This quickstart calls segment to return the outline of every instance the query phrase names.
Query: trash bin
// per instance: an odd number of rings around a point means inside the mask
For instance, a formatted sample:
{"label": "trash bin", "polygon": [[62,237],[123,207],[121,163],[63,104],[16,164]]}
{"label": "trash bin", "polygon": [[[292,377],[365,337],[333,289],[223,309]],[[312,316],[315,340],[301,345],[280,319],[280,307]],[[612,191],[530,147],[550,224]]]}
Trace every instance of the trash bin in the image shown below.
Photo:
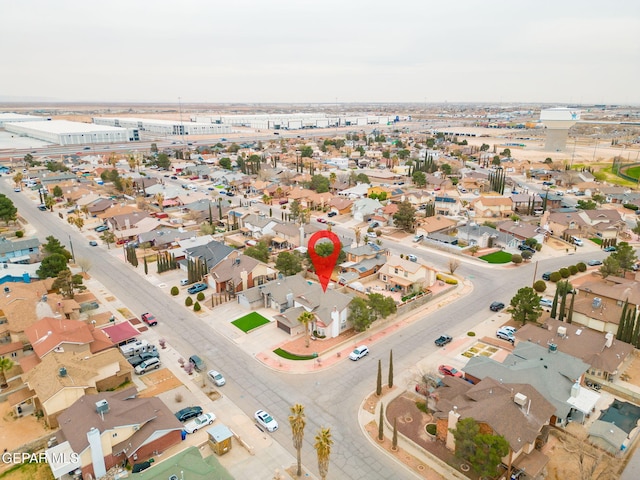
{"label": "trash bin", "polygon": [[185,440],[187,436],[187,432],[185,430],[181,430],[181,440]]}

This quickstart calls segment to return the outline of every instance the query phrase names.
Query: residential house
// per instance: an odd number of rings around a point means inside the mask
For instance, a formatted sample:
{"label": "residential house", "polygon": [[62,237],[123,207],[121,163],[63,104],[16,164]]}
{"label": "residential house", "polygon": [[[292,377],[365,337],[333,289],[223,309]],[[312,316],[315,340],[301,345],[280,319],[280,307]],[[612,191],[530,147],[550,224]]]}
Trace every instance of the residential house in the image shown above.
{"label": "residential house", "polygon": [[334,211],[341,215],[347,214],[351,213],[353,202],[353,200],[343,197],[339,196],[335,196],[330,200],[329,204],[331,211]]}
{"label": "residential house", "polygon": [[418,217],[416,220],[416,235],[432,236],[437,233],[444,233],[454,228],[457,224],[456,220],[447,217],[440,214],[429,217]]}
{"label": "residential house", "polygon": [[499,196],[482,196],[471,202],[471,204],[475,212],[475,217],[490,218],[506,218],[513,214],[513,204],[510,198]]}
{"label": "residential house", "polygon": [[376,199],[362,198],[353,202],[352,213],[354,219],[361,222],[374,215],[381,213],[383,208],[382,204]]}
{"label": "residential house", "polygon": [[207,267],[209,269],[213,268],[229,256],[229,255],[236,250],[218,241],[212,240],[205,244],[189,247],[184,249],[185,255],[185,259],[179,262],[180,268],[185,271],[187,270],[188,262],[190,260],[200,259]]}
{"label": "residential house", "polygon": [[[190,446],[178,453],[157,463],[153,463],[151,468],[135,474],[135,480],[179,479],[180,480],[208,480],[212,479],[221,480],[233,480],[233,478],[221,464],[217,459],[215,454],[203,458],[197,446]],[[219,424],[214,427],[209,428],[206,433],[219,426],[225,427],[221,424]],[[233,436],[230,432],[229,435]]]}
{"label": "residential house", "polygon": [[541,218],[541,225],[548,225],[549,229],[554,232],[554,235],[562,237],[573,236],[588,238],[594,236],[600,237],[604,240],[615,241],[619,235],[627,227],[617,210],[603,209],[595,210],[581,210],[557,212],[545,212]]}
{"label": "residential house", "polygon": [[367,183],[358,183],[356,186],[339,191],[338,195],[354,200],[361,199],[366,199],[369,189],[371,185]]}
{"label": "residential house", "polygon": [[493,248],[514,249],[522,242],[509,233],[501,232],[493,228],[474,223],[459,227],[457,238],[459,241],[468,245],[477,245],[481,248]]}
{"label": "residential house", "polygon": [[39,250],[40,242],[38,238],[26,238],[13,240],[9,240],[4,237],[0,237],[0,263],[28,264],[37,262],[39,257]]}
{"label": "residential house", "polygon": [[459,198],[450,196],[446,194],[435,196],[434,200],[435,204],[434,206],[436,215],[455,216],[460,215],[462,205]]}
{"label": "residential house", "polygon": [[[107,470],[117,465],[142,463],[152,457],[156,458],[168,449],[180,443],[183,425],[158,397],[138,398],[135,386],[123,390],[89,394],[83,396],[73,403],[59,417],[60,424],[59,445],[50,449],[59,452],[65,451],[68,455],[59,455],[58,458],[72,458],[71,451],[79,455],[79,464],[76,468],[81,468],[83,478],[102,478]],[[62,466],[56,466],[62,471]]]}
{"label": "residential house", "polygon": [[263,214],[251,214],[244,216],[241,220],[241,226],[240,230],[252,238],[259,239],[267,235],[271,236],[275,235],[274,229],[276,225],[283,223]]}
{"label": "residential house", "polygon": [[580,386],[581,379],[589,369],[589,365],[581,360],[570,355],[560,352],[552,345],[542,346],[528,342],[519,342],[511,354],[506,357],[502,363],[485,356],[473,356],[463,369],[466,379],[475,384],[488,377],[506,384],[515,383],[529,385],[540,393],[544,399],[553,404],[555,410],[550,419],[551,425],[565,426],[570,420],[581,420],[592,411],[600,397],[598,393]]}
{"label": "residential house", "polygon": [[305,237],[304,227],[293,223],[288,222],[284,223],[278,223],[272,228],[275,235],[272,240],[272,242],[281,248],[296,248],[301,246],[305,246],[306,242],[304,241]]}
{"label": "residential house", "polygon": [[96,216],[104,212],[116,203],[112,198],[105,199],[103,198],[99,198],[87,206],[89,214],[92,216]]}
{"label": "residential house", "polygon": [[540,345],[548,345],[555,344],[558,351],[582,360],[590,366],[587,373],[592,376],[604,380],[611,381],[620,370],[624,361],[633,353],[634,347],[627,343],[615,339],[614,333],[604,333],[589,329],[579,324],[562,322],[552,318],[541,319],[542,326],[529,323],[517,330],[515,334],[516,342],[529,342]]}
{"label": "residential house", "polygon": [[140,244],[147,243],[158,249],[165,249],[170,248],[172,244],[176,243],[181,240],[186,240],[193,236],[193,232],[169,228],[159,228],[149,232],[141,233],[138,237]]}
{"label": "residential house", "polygon": [[537,479],[544,471],[549,458],[535,448],[543,429],[557,409],[533,387],[527,384],[504,382],[488,377],[473,385],[460,378],[444,377],[444,386],[437,389],[435,411],[437,439],[444,443],[450,450],[455,450],[455,439],[450,429],[455,429],[459,421],[468,418],[474,419],[478,424],[482,434],[500,435],[508,442],[509,452],[501,461],[511,471],[521,471],[527,475],[518,478]]}
{"label": "residential house", "polygon": [[542,208],[542,198],[537,194],[520,193],[510,194],[510,198],[513,206],[513,211],[521,215],[532,215],[534,210]]}
{"label": "residential house", "polygon": [[277,271],[271,268],[267,264],[246,255],[242,255],[239,251],[234,251],[223,260],[209,270],[209,284],[215,289],[216,293],[229,292],[233,294],[275,279]]}
{"label": "residential house", "polygon": [[58,416],[74,402],[85,395],[116,388],[126,382],[131,382],[133,368],[117,349],[111,348],[89,356],[86,352],[60,351],[51,351],[43,358],[41,362],[22,375],[22,379],[26,385],[28,390],[26,394],[21,390],[9,399],[11,404],[15,409],[20,404],[33,404],[34,412],[42,411],[44,419],[51,429],[59,427]]}
{"label": "residential house", "polygon": [[385,249],[374,244],[368,244],[356,247],[350,246],[342,248],[348,260],[339,265],[340,269],[338,280],[340,284],[347,284],[353,281],[376,274],[387,261],[387,257]]}
{"label": "residential house", "polygon": [[389,255],[385,264],[378,270],[378,277],[381,281],[385,282],[387,290],[402,292],[404,294],[415,292],[425,291],[435,283],[436,279],[436,270],[419,262],[415,262],[393,255]]}
{"label": "residential house", "polygon": [[515,221],[511,220],[508,220],[501,222],[495,227],[498,231],[510,234],[519,240],[523,241],[529,238],[534,238],[537,242],[541,244],[545,241],[545,237],[548,236],[548,231],[542,227],[534,225],[518,220]]}

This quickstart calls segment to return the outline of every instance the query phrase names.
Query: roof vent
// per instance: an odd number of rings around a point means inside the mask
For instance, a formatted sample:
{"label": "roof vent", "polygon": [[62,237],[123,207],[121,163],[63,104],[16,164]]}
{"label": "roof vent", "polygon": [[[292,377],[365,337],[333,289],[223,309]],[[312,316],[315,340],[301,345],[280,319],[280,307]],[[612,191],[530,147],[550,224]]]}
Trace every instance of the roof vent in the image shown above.
{"label": "roof vent", "polygon": [[600,297],[594,297],[592,303],[592,308],[598,308],[602,305],[602,301]]}
{"label": "roof vent", "polygon": [[556,352],[557,350],[557,344],[553,343],[550,343],[549,346],[549,352]]}
{"label": "roof vent", "polygon": [[59,376],[62,377],[66,377],[67,375],[67,369],[64,367],[60,367],[59,370]]}
{"label": "roof vent", "polygon": [[558,335],[562,337],[566,336],[567,330],[568,329],[564,326],[558,326],[557,331]]}

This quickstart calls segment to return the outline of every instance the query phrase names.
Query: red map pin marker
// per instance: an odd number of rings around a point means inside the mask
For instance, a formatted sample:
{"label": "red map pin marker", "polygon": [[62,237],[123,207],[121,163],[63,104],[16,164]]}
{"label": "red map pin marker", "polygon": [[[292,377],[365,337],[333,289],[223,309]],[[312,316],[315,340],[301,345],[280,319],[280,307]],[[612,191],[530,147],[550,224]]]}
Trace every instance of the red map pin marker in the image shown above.
{"label": "red map pin marker", "polygon": [[[341,243],[337,235],[330,231],[326,230],[322,230],[314,233],[309,240],[308,245],[308,252],[323,290],[326,291],[329,281],[339,255],[341,247]],[[315,250],[316,243],[320,240],[325,238],[329,239],[333,244],[333,250],[331,254],[325,257],[318,255]]]}

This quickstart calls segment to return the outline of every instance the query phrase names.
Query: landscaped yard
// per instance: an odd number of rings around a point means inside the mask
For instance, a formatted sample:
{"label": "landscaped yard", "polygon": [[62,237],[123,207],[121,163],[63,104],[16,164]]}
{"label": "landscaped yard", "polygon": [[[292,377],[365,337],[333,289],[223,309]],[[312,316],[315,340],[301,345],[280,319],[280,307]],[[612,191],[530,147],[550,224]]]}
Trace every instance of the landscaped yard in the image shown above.
{"label": "landscaped yard", "polygon": [[500,252],[496,252],[480,257],[480,258],[492,264],[500,264],[507,263],[511,262],[512,254],[502,251],[498,251]]}
{"label": "landscaped yard", "polygon": [[269,320],[256,312],[251,312],[251,313],[233,321],[231,323],[246,333],[265,324],[269,323]]}

